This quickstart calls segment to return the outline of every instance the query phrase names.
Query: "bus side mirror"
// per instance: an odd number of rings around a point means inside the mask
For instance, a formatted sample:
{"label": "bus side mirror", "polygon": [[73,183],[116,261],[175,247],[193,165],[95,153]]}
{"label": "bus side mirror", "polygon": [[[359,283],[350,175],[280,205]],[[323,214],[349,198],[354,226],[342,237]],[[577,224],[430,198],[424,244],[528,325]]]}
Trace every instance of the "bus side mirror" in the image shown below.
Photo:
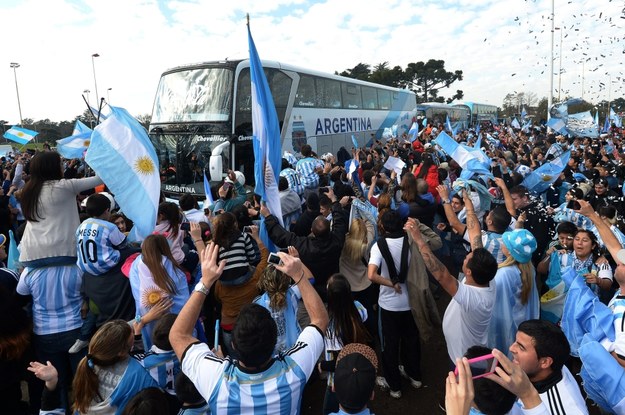
{"label": "bus side mirror", "polygon": [[224,171],[223,168],[223,158],[222,153],[230,146],[230,142],[223,142],[214,148],[209,159],[209,168],[210,180],[215,181],[219,181],[222,179]]}

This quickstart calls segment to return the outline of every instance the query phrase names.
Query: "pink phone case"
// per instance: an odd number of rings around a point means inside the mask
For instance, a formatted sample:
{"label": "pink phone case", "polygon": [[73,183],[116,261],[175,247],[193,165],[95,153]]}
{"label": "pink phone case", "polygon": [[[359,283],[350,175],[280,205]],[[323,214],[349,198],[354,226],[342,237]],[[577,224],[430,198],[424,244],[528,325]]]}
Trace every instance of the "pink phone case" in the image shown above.
{"label": "pink phone case", "polygon": [[[485,373],[472,377],[472,379],[478,379],[489,375],[494,373],[498,363],[498,360],[491,354],[484,355],[474,358],[468,360],[469,366],[470,364],[490,359],[493,359],[493,362],[491,366]],[[458,374],[458,369],[456,366],[454,373],[457,377]]]}

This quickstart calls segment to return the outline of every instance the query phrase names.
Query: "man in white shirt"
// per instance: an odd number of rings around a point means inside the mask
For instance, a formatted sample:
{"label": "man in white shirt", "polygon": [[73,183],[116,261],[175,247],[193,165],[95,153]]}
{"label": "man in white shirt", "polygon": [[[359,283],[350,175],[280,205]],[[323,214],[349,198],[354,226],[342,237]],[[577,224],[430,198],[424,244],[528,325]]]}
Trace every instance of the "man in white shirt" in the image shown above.
{"label": "man in white shirt", "polygon": [[[540,395],[541,399],[548,409],[551,415],[565,414],[570,415],[588,415],[588,409],[572,374],[564,365],[570,354],[570,347],[567,339],[562,330],[553,323],[543,320],[528,320],[520,324],[516,336],[516,340],[509,349],[513,357],[513,362],[519,365],[525,372]],[[509,413],[514,414],[521,414],[522,405],[520,403]]]}
{"label": "man in white shirt", "polygon": [[496,289],[494,280],[497,270],[497,263],[495,257],[487,250],[482,247],[482,239],[479,224],[470,199],[465,194],[464,198],[467,209],[467,222],[466,227],[471,243],[472,251],[468,253],[461,268],[466,278],[461,282],[455,279],[446,268],[434,255],[416,226],[409,224],[409,229],[420,251],[427,268],[439,283],[452,297],[443,319],[443,330],[451,363],[462,357],[469,347],[479,345],[486,346],[488,339],[488,329],[496,296]]}

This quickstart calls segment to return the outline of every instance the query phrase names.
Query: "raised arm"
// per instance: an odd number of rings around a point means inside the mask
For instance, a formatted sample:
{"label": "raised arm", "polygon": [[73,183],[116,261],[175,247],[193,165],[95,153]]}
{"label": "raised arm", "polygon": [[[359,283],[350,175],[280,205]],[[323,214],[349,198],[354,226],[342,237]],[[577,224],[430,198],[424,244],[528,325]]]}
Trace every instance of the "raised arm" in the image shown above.
{"label": "raised arm", "polygon": [[581,208],[576,212],[589,218],[595,226],[605,245],[614,259],[616,259],[618,253],[623,247],[618,240],[608,225],[606,225],[597,212],[596,213],[588,201],[580,200],[579,201]]}
{"label": "raised arm", "polygon": [[466,220],[467,224],[466,227],[471,247],[472,250],[483,247],[482,241],[482,237],[480,225],[478,220],[470,194],[467,190],[463,190],[463,199],[465,204],[466,214]]}
{"label": "raised arm", "polygon": [[453,297],[458,292],[458,281],[452,276],[444,265],[436,258],[427,242],[426,242],[415,219],[409,218],[405,226],[405,230],[410,233],[411,236],[417,245],[422,256],[425,264],[428,270],[446,291]]}
{"label": "raised arm", "polygon": [[219,246],[211,242],[203,252],[201,264],[202,276],[200,282],[204,286],[202,291],[193,291],[189,299],[184,306],[175,321],[170,331],[169,337],[170,343],[178,359],[182,361],[182,356],[188,346],[199,341],[193,335],[193,330],[203,304],[211,287],[218,279],[221,275],[226,264],[225,259],[217,263],[219,250]]}
{"label": "raised arm", "polygon": [[511,195],[507,186],[505,182],[502,178],[495,178],[494,180],[497,186],[501,189],[505,204],[506,209],[510,214],[511,216],[516,217],[516,210],[513,203]]}
{"label": "raised arm", "polygon": [[325,333],[329,320],[327,311],[321,299],[310,282],[311,275],[309,273],[310,271],[306,269],[300,259],[282,252],[278,252],[282,262],[282,265],[275,265],[277,269],[288,275],[292,278],[294,283],[299,288],[305,308],[311,320],[311,325],[316,326],[320,331]]}
{"label": "raised arm", "polygon": [[436,189],[440,195],[441,199],[444,209],[446,217],[450,225],[458,235],[463,235],[466,229],[466,225],[460,222],[456,214],[451,207],[449,193],[447,187],[443,185],[439,185]]}

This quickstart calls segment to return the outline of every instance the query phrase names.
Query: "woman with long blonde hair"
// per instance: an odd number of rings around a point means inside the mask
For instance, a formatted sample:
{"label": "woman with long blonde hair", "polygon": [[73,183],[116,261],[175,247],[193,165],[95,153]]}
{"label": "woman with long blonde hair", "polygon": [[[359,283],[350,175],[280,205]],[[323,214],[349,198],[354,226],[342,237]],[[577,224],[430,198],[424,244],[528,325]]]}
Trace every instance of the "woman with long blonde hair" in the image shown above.
{"label": "woman with long blonde hair", "polygon": [[532,254],[537,248],[536,238],[527,230],[521,228],[510,232],[505,232],[502,236],[502,250],[506,258],[499,266],[495,278],[497,293],[497,300],[493,309],[489,330],[489,347],[494,347],[500,350],[507,350],[512,343],[514,343],[518,325],[524,321],[538,318],[540,305],[538,291],[536,285],[536,272],[531,260]]}
{"label": "woman with long blonde hair", "polygon": [[[175,314],[179,313],[189,297],[189,290],[186,275],[174,258],[168,244],[167,239],[162,235],[154,234],[149,236],[142,242],[142,252],[133,263],[129,273],[129,279],[136,306],[136,319],[139,323],[144,315],[162,299],[169,298],[173,301],[171,312]],[[151,335],[154,323],[143,325],[142,334],[146,351],[152,346]]]}
{"label": "woman with long blonde hair", "polygon": [[[364,215],[357,214],[356,216],[364,216],[353,219],[346,237],[339,261],[339,271],[346,279],[350,285],[353,298],[365,307],[369,315],[374,315],[373,309],[377,296],[375,291],[375,287],[367,277],[370,246],[374,242],[375,234],[375,223],[370,219],[365,218]],[[368,319],[365,324],[372,338],[376,333],[374,319]]]}

